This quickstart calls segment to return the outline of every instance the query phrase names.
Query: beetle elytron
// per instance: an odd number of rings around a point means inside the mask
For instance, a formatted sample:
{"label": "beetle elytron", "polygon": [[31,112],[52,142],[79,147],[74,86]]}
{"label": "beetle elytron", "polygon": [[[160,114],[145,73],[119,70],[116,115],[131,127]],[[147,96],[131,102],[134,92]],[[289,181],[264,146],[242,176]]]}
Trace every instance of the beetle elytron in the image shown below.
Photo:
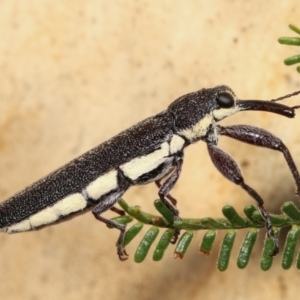
{"label": "beetle elytron", "polygon": [[[125,227],[101,216],[101,214],[109,209],[117,211],[113,206],[131,185],[139,185],[155,182],[159,188],[158,194],[163,203],[173,212],[175,220],[179,220],[179,212],[176,207],[176,201],[169,193],[179,178],[183,162],[183,154],[185,147],[200,140],[204,141],[207,145],[208,151],[214,165],[226,178],[242,187],[248,194],[254,198],[265,221],[268,236],[273,238],[275,245],[274,255],[278,253],[278,241],[274,234],[269,216],[262,199],[252,188],[245,183],[239,167],[232,157],[217,147],[219,135],[224,135],[254,145],[281,151],[284,156],[296,183],[297,194],[300,195],[300,179],[298,170],[287,148],[282,141],[267,131],[253,126],[241,125],[223,127],[216,124],[221,120],[239,111],[252,110],[267,111],[291,118],[295,116],[295,111],[299,106],[290,107],[274,102],[300,93],[299,91],[272,101],[248,100],[239,100],[229,87],[222,85],[214,88],[204,89],[184,95],[176,100],[164,111],[139,123],[89,151],[13,196],[0,204],[0,231],[11,233],[33,230],[62,221],[91,209],[98,220],[120,230],[117,246],[117,253],[122,261],[128,256],[123,246]],[[175,240],[179,233],[175,231]]]}

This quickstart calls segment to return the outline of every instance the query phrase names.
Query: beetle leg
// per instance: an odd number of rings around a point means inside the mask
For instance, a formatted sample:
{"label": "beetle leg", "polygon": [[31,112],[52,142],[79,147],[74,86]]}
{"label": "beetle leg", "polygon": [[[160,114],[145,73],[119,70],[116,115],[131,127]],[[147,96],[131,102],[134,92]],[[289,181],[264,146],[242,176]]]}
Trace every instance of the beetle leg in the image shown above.
{"label": "beetle leg", "polygon": [[[177,203],[177,200],[169,194],[165,196],[167,197],[166,198],[171,201],[171,202],[175,207]],[[155,181],[156,186],[159,188],[161,188],[162,184],[161,185],[160,180],[156,180],[158,181]]]}
{"label": "beetle leg", "polygon": [[125,211],[121,209],[117,208],[113,206],[113,207],[110,208],[110,210],[120,215],[120,216],[124,216],[125,215]]}
{"label": "beetle leg", "polygon": [[171,210],[174,215],[175,219],[179,219],[179,212],[175,206],[170,202],[167,199],[167,197],[172,188],[174,187],[180,175],[182,169],[183,159],[180,157],[175,157],[175,169],[172,173],[167,179],[160,187],[158,194],[162,202],[166,205],[169,210]]}
{"label": "beetle leg", "polygon": [[281,140],[269,132],[263,129],[257,127],[245,125],[237,125],[233,126],[226,126],[228,127],[217,126],[218,134],[227,136],[243,142],[257,146],[268,148],[282,152],[296,183],[297,189],[296,194],[300,196],[300,178],[299,173],[291,155],[288,149]]}
{"label": "beetle leg", "polygon": [[99,203],[93,208],[92,212],[97,220],[103,222],[107,225],[116,229],[120,230],[120,234],[118,239],[117,242],[117,253],[119,257],[120,260],[123,261],[127,259],[128,255],[123,245],[125,233],[126,225],[122,225],[117,223],[117,222],[107,219],[101,216],[101,214],[111,208],[114,212],[115,211],[113,206],[122,196],[128,188],[129,184],[124,181],[121,187],[120,187],[115,191],[111,193],[108,194],[102,198],[101,198]]}
{"label": "beetle leg", "polygon": [[256,201],[261,214],[265,221],[265,225],[267,232],[268,237],[273,239],[275,247],[272,256],[275,256],[279,251],[278,240],[272,228],[272,224],[268,213],[264,206],[264,203],[262,199],[258,194],[258,193],[245,183],[240,169],[238,165],[232,157],[212,143],[207,143],[208,151],[213,162],[215,166],[220,172],[222,174],[228,179],[236,184],[240,186]]}
{"label": "beetle leg", "polygon": [[[182,168],[183,161],[182,157],[175,156],[175,169],[172,173],[167,179],[160,187],[158,194],[161,200],[165,205],[174,215],[174,220],[176,221],[180,220],[179,216],[179,212],[172,200],[168,197],[171,190],[175,185],[180,175]],[[171,243],[174,244],[176,243],[179,235],[180,235],[180,231],[179,229],[175,229]],[[169,201],[167,200],[168,198],[170,201]],[[173,199],[176,201],[174,198]]]}

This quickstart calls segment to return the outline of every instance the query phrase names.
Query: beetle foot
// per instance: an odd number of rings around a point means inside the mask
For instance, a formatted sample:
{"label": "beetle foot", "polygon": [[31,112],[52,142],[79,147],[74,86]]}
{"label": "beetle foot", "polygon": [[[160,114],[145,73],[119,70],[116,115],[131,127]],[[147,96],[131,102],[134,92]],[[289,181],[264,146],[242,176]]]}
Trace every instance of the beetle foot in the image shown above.
{"label": "beetle foot", "polygon": [[[170,242],[171,244],[175,244],[177,241],[180,234],[180,230],[179,228],[175,228],[174,231],[173,236]],[[174,221],[177,222],[175,221],[180,221],[179,212],[178,210],[178,214],[174,216]]]}
{"label": "beetle foot", "polygon": [[272,230],[274,229],[268,229],[267,232],[267,236],[273,240],[274,244],[274,249],[272,253],[272,254],[269,255],[272,257],[276,256],[279,252],[279,244],[278,239],[274,231]]}
{"label": "beetle foot", "polygon": [[180,229],[176,228],[175,228],[172,239],[171,239],[170,243],[172,244],[176,244],[177,241],[180,234]]}
{"label": "beetle foot", "polygon": [[117,253],[119,257],[120,260],[123,261],[127,260],[129,255],[127,253],[125,249],[122,245],[119,245],[117,248]]}

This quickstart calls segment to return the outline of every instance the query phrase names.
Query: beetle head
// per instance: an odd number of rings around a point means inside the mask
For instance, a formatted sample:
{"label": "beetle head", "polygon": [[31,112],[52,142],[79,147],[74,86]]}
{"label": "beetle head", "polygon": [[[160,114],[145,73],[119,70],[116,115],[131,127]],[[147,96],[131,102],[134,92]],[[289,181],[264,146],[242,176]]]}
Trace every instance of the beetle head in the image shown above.
{"label": "beetle head", "polygon": [[194,142],[205,136],[209,128],[214,122],[222,119],[238,111],[239,109],[236,104],[237,99],[233,91],[229,87],[222,85],[214,88],[204,89],[184,95],[170,104],[168,111],[172,113],[175,119],[175,126],[178,133],[186,137],[190,142]]}
{"label": "beetle head", "polygon": [[299,107],[290,107],[274,102],[290,97],[299,93],[299,91],[289,95],[281,97],[277,99],[271,101],[255,100],[242,100],[238,99],[233,91],[227,86],[219,86],[211,90],[217,89],[217,91],[214,97],[215,101],[215,106],[212,112],[215,121],[219,121],[239,111],[243,111],[247,110],[252,111],[265,111],[275,113],[291,118],[295,116],[295,108]]}
{"label": "beetle head", "polygon": [[187,94],[179,98],[169,105],[168,111],[172,113],[175,118],[175,125],[179,133],[183,135],[192,142],[197,140],[204,136],[212,124],[221,120],[237,112],[246,110],[253,111],[265,111],[279,114],[290,118],[294,117],[296,108],[300,106],[290,107],[275,102],[292,96],[300,93],[300,91],[279,98],[271,101],[253,100],[242,100],[238,99],[232,89],[224,85],[223,85],[207,89],[202,89],[198,91]]}

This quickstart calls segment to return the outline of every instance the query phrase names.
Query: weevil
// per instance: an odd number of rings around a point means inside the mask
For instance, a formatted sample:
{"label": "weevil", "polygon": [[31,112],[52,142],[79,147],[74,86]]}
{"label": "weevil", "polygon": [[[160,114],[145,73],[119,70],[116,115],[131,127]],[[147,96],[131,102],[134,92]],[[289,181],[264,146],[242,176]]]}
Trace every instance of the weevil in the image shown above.
{"label": "weevil", "polygon": [[[160,199],[172,212],[175,220],[179,220],[179,212],[176,206],[176,200],[169,194],[180,176],[182,168],[185,148],[191,144],[201,140],[206,143],[210,158],[217,169],[228,179],[241,187],[255,200],[265,222],[267,235],[274,240],[275,248],[273,255],[279,252],[278,241],[274,233],[269,215],[259,194],[245,182],[240,169],[238,165],[232,157],[218,147],[218,136],[223,135],[250,144],[275,150],[282,152],[298,188],[295,194],[300,195],[300,179],[298,170],[288,149],[280,139],[263,129],[247,125],[223,126],[216,124],[221,120],[235,113],[242,111],[264,111],[278,114],[290,118],[295,117],[295,112],[300,106],[290,107],[276,102],[300,93],[300,91],[270,101],[254,100],[240,100],[228,86],[222,85],[212,88],[202,89],[182,96],[169,105],[167,109],[133,126],[68,163],[52,173],[36,182],[0,204],[0,230],[9,233],[13,233],[39,229],[48,225],[60,222],[90,210],[98,220],[121,231],[117,242],[117,254],[122,261],[129,257],[123,245],[124,236],[126,227],[103,217],[102,213],[110,209],[116,212],[123,213],[114,206],[125,192],[132,186],[155,182],[159,189],[158,194]],[[173,242],[177,239],[179,232],[175,230]]]}

